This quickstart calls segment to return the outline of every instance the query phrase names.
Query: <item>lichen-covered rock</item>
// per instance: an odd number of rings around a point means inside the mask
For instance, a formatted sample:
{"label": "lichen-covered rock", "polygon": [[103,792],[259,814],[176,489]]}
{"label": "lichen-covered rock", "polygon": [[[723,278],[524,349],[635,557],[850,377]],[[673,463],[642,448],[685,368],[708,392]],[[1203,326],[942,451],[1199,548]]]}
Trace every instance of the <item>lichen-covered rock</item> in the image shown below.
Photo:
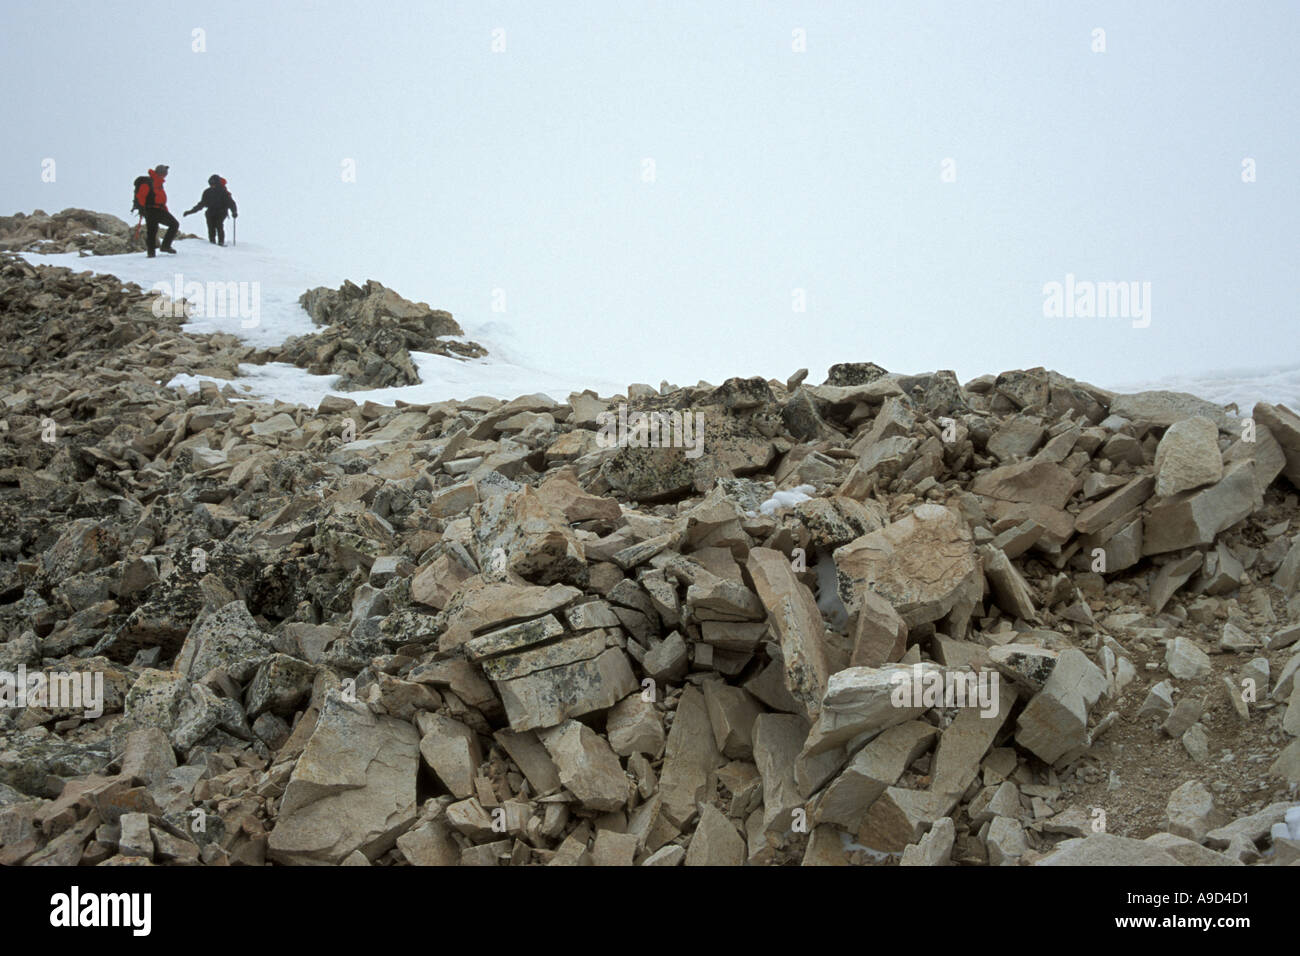
{"label": "lichen-covered rock", "polygon": [[535,584],[569,583],[581,586],[585,584],[588,572],[583,544],[568,527],[563,515],[550,507],[529,487],[518,492],[489,498],[472,507],[470,517],[476,558],[480,567],[491,568],[500,572],[510,571]]}
{"label": "lichen-covered rock", "polygon": [[246,681],[274,651],[273,642],[254,621],[243,601],[234,601],[213,612],[196,624],[187,637],[177,658],[177,670],[194,681],[203,677],[214,668],[221,667],[236,681]]}
{"label": "lichen-covered rock", "polygon": [[315,668],[305,662],[284,654],[275,653],[260,664],[249,686],[246,696],[246,707],[249,718],[253,720],[266,711],[281,717],[292,717],[298,706],[309,693],[315,676]]}

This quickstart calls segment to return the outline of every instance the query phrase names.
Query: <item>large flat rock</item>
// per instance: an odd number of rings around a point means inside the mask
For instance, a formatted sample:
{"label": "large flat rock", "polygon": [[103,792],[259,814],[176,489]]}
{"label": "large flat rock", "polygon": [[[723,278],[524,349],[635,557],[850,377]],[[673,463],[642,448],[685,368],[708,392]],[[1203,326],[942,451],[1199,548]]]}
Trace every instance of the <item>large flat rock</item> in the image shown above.
{"label": "large flat rock", "polygon": [[419,734],[409,722],[373,714],[364,705],[345,702],[333,691],[326,698],[314,730],[290,777],[268,845],[268,858],[283,864],[336,865],[358,850],[372,861],[390,848],[417,817],[416,786],[420,759]]}

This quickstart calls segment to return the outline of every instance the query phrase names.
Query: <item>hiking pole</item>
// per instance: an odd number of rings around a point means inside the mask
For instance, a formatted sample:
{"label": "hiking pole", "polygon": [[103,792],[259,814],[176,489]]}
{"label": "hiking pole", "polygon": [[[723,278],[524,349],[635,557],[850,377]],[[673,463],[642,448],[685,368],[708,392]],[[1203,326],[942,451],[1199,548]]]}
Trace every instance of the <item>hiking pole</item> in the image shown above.
{"label": "hiking pole", "polygon": [[232,248],[237,245],[237,216],[232,217]]}

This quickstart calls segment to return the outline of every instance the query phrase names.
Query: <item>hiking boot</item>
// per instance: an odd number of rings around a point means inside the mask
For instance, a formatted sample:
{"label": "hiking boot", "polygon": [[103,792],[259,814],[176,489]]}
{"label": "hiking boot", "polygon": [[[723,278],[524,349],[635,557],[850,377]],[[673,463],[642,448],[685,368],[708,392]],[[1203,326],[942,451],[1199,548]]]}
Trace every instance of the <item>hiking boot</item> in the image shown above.
{"label": "hiking boot", "polygon": [[171,254],[176,254],[177,250],[169,246],[160,246],[160,251]]}
{"label": "hiking boot", "polygon": [[151,258],[155,258],[156,256],[155,250],[151,249],[147,251],[147,257]]}
{"label": "hiking boot", "polygon": [[225,245],[224,241],[217,243],[219,246],[224,247]]}

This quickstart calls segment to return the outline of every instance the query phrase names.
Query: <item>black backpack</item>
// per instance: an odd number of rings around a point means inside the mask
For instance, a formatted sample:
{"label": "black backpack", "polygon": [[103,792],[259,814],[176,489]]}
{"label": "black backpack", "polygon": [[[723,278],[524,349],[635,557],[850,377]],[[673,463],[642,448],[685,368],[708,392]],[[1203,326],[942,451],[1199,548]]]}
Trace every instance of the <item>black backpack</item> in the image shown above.
{"label": "black backpack", "polygon": [[138,196],[141,185],[148,185],[148,191],[146,195],[146,203],[153,203],[153,198],[152,181],[150,176],[144,175],[138,177],[134,180],[133,187],[132,213],[139,213],[143,214],[145,210],[141,205]]}

